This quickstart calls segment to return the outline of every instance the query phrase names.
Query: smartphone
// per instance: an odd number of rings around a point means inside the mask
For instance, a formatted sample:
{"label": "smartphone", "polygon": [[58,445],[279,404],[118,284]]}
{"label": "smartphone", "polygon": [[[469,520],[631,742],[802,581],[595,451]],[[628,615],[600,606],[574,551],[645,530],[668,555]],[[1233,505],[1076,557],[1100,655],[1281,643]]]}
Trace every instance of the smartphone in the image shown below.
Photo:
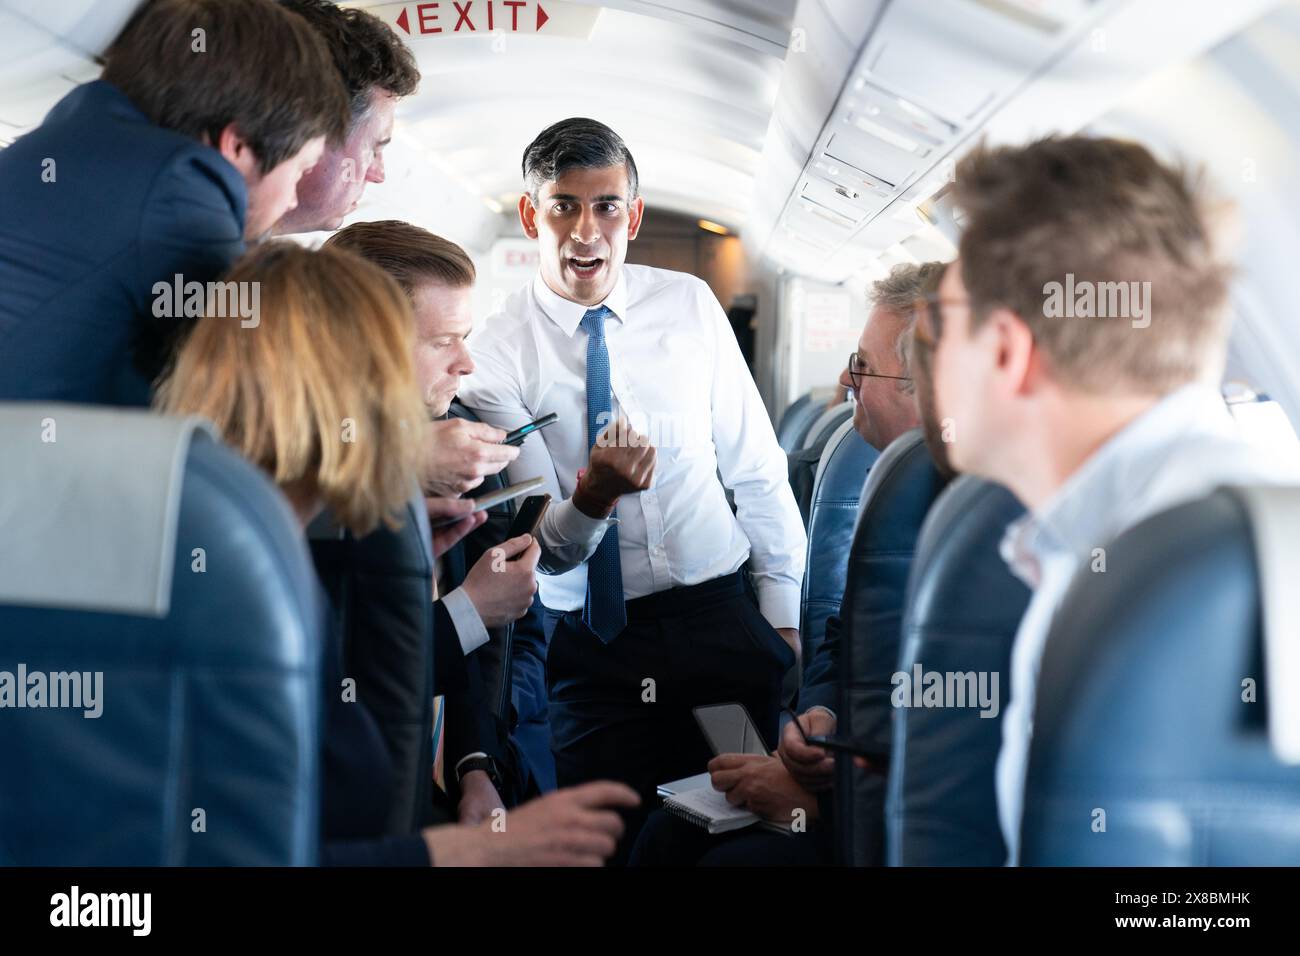
{"label": "smartphone", "polygon": [[547,494],[531,495],[523,501],[510,525],[507,535],[507,539],[526,534],[536,537],[538,529],[551,500],[551,496]]}
{"label": "smartphone", "polygon": [[509,445],[519,445],[530,434],[553,423],[558,420],[558,414],[553,412],[508,433],[502,444]]}
{"label": "smartphone", "polygon": [[535,490],[545,483],[542,477],[535,477],[505,488],[501,489],[471,499],[476,504],[470,513],[431,522],[431,528],[438,528],[453,524],[465,518],[470,514],[485,510],[501,503],[508,501]]}
{"label": "smartphone", "polygon": [[738,702],[693,707],[693,714],[715,755],[730,753],[768,755],[770,751],[744,705]]}

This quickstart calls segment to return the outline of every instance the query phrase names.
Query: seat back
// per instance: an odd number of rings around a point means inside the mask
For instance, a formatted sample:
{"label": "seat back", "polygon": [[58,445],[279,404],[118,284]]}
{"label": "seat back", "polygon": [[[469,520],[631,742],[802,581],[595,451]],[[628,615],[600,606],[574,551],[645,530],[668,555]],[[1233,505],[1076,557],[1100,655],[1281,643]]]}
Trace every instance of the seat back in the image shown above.
{"label": "seat back", "polygon": [[809,393],[796,400],[782,415],[776,430],[778,442],[783,451],[788,454],[801,448],[804,437],[812,424],[821,415],[824,405],[814,401],[813,395]]}
{"label": "seat back", "polygon": [[[896,670],[906,583],[924,517],[946,482],[931,459],[918,428],[899,437],[884,450],[871,469],[864,488],[850,554],[840,614],[843,626],[840,656],[841,679],[837,734],[849,737],[884,755],[891,745],[891,676]],[[854,865],[877,865],[883,862],[885,773],[881,769],[861,770],[845,757],[837,756],[835,791],[836,854],[840,861]]]}
{"label": "seat back", "polygon": [[808,545],[802,591],[800,631],[805,667],[824,638],[827,618],[838,613],[844,592],[850,550],[859,504],[867,474],[879,454],[854,430],[852,421],[844,421],[827,441],[814,482],[808,527]]}
{"label": "seat back", "polygon": [[821,446],[825,448],[831,437],[843,423],[851,418],[853,413],[853,401],[847,401],[826,409],[813,421],[804,434],[802,442],[797,447]]}
{"label": "seat back", "polygon": [[[1055,618],[1041,665],[1026,787],[1020,861],[1028,865],[1300,865],[1300,765],[1280,760],[1271,739],[1289,728],[1270,726],[1271,695],[1298,696],[1300,680],[1278,667],[1283,655],[1265,653],[1260,579],[1279,569],[1260,564],[1257,544],[1276,530],[1252,516],[1239,492],[1223,490],[1158,514],[1107,544],[1105,573],[1080,573]],[[1296,536],[1290,533],[1278,544],[1294,568]],[[1271,635],[1293,648],[1296,632]],[[1275,583],[1293,591],[1294,579]]]}
{"label": "seat back", "polygon": [[[71,522],[49,529],[61,549],[103,549],[106,539],[131,537],[122,517],[160,509],[174,541],[166,560],[162,607],[103,607],[85,594],[97,584],[68,578],[63,599],[30,601],[8,590],[0,608],[0,768],[0,861],[24,865],[313,865],[319,849],[319,779],[323,622],[319,590],[300,528],[289,505],[265,475],[200,429],[178,441],[177,420],[135,411],[30,404],[0,406],[0,440],[6,456],[0,539],[34,553],[38,545],[21,530],[27,517],[72,516]],[[112,557],[130,572],[146,566],[158,551],[156,535],[147,535]],[[163,501],[140,498],[139,486],[175,489]],[[55,423],[57,440],[42,447],[43,422]],[[89,452],[104,438],[116,447],[113,456]],[[27,709],[10,709],[25,683]],[[32,707],[39,684],[47,706]],[[105,565],[99,582],[120,576]],[[173,479],[155,474],[157,468],[173,469]]]}
{"label": "seat back", "polygon": [[[999,866],[1007,857],[998,821],[993,771],[1001,742],[1001,714],[1009,698],[1010,648],[1031,593],[1011,572],[999,554],[999,545],[1008,525],[1024,512],[1023,506],[1006,488],[969,476],[956,479],[939,497],[925,520],[912,569],[903,624],[896,693],[886,809],[887,864]],[[941,706],[913,706],[929,675],[937,675],[961,699],[944,699]]]}

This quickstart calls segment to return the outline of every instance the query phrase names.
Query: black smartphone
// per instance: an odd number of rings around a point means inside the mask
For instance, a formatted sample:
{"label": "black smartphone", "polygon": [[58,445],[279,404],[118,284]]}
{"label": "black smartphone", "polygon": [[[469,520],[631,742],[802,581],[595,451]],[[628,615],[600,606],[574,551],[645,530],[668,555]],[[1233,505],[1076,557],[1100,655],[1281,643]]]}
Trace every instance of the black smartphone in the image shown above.
{"label": "black smartphone", "polygon": [[553,423],[558,420],[558,414],[553,412],[508,433],[502,444],[509,445],[519,445],[530,434]]}
{"label": "black smartphone", "polygon": [[[542,486],[545,481],[540,477],[535,477],[502,489],[497,489],[469,499],[475,502],[472,513],[476,513],[521,496]],[[431,521],[431,528],[435,529],[454,524],[469,516],[467,513],[458,516]]]}
{"label": "black smartphone", "polygon": [[752,718],[743,704],[738,702],[693,707],[692,712],[715,756],[727,753],[766,755],[770,752]]}
{"label": "black smartphone", "polygon": [[524,499],[511,523],[507,535],[507,540],[525,534],[532,535],[535,539],[538,529],[551,500],[551,496],[546,494],[528,496]]}

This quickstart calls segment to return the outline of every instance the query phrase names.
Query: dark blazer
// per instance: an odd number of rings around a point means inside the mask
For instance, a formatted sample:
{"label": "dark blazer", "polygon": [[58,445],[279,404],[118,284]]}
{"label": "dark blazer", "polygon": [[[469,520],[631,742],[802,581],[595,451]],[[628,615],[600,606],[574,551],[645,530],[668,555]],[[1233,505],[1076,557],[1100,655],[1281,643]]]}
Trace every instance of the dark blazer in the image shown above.
{"label": "dark blazer", "polygon": [[327,866],[429,866],[427,846],[419,834],[408,829],[394,829],[391,822],[393,805],[402,786],[401,775],[378,722],[365,703],[364,691],[355,701],[345,701],[341,690],[344,676],[341,616],[330,615],[322,669],[324,704],[321,814],[322,836],[320,863]]}
{"label": "dark blazer", "polygon": [[406,834],[419,827],[453,818],[455,804],[442,801],[432,783],[432,698],[440,694],[447,699],[444,757],[450,767],[465,754],[476,751],[492,752],[496,735],[478,679],[472,679],[449,616],[432,598],[434,560],[423,525],[423,499],[417,496],[408,503],[404,522],[395,530],[383,525],[361,539],[339,529],[325,513],[307,529],[312,555],[320,579],[328,594],[339,637],[342,673],[356,681],[356,689],[391,757],[393,780],[387,833]]}
{"label": "dark blazer", "polygon": [[51,399],[76,402],[142,405],[184,319],[155,317],[155,282],[174,283],[175,276],[203,283],[216,279],[242,254],[246,191],[241,175],[215,149],[151,123],[115,86],[99,80],[76,87],[52,109],[40,126],[0,153],[0,385],[0,400]]}

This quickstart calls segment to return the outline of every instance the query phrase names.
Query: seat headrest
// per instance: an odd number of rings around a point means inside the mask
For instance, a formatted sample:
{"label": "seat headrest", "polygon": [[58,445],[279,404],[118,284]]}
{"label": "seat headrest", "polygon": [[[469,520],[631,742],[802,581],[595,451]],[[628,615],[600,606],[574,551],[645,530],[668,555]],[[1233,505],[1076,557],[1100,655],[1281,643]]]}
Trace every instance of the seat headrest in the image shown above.
{"label": "seat headrest", "polygon": [[810,427],[822,412],[822,406],[814,402],[811,394],[802,397],[790,406],[782,416],[776,431],[778,442],[783,451],[788,454],[804,447],[804,440]]}
{"label": "seat headrest", "polygon": [[1267,696],[1270,743],[1278,759],[1289,764],[1300,764],[1300,689],[1300,591],[1295,584],[1300,578],[1300,486],[1255,486],[1230,489],[1244,504],[1250,517],[1259,579],[1261,622],[1267,686],[1288,689],[1285,693],[1274,692]]}
{"label": "seat headrest", "polygon": [[819,444],[828,445],[830,438],[839,428],[841,424],[852,416],[853,408],[853,402],[845,402],[825,410],[817,417],[807,429],[800,447],[815,446]]}
{"label": "seat headrest", "polygon": [[879,458],[879,452],[867,443],[857,433],[851,420],[841,421],[828,439],[819,460],[814,483],[813,502],[851,498],[855,504],[860,501],[866,477],[875,461]]}
{"label": "seat headrest", "polygon": [[905,550],[910,558],[915,549],[921,526],[928,511],[947,481],[937,470],[926,446],[920,429],[912,429],[895,439],[880,455],[870,471],[862,492],[861,505],[853,547],[874,551],[897,549]]}
{"label": "seat headrest", "polygon": [[169,609],[177,526],[185,464],[191,441],[212,438],[211,425],[197,417],[168,417],[145,411],[49,403],[6,403],[0,406],[0,447],[5,448],[5,494],[0,500],[0,534],[6,545],[0,552],[0,603],[164,617]]}

